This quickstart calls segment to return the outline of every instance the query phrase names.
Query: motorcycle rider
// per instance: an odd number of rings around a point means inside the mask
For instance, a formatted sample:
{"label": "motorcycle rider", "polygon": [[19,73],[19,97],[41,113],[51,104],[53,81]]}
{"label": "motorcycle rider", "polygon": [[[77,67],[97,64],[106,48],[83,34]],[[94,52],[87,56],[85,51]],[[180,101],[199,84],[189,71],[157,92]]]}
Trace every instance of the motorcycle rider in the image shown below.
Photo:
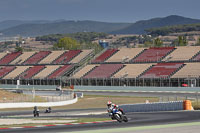
{"label": "motorcycle rider", "polygon": [[[115,104],[110,101],[108,101],[107,104],[107,111],[110,112],[114,109],[118,110],[122,112],[122,114],[124,114],[123,110],[119,108],[119,106]],[[111,116],[112,113],[108,114]]]}
{"label": "motorcycle rider", "polygon": [[33,111],[34,117],[39,117],[39,110],[36,105],[35,107],[34,105],[34,110]]}

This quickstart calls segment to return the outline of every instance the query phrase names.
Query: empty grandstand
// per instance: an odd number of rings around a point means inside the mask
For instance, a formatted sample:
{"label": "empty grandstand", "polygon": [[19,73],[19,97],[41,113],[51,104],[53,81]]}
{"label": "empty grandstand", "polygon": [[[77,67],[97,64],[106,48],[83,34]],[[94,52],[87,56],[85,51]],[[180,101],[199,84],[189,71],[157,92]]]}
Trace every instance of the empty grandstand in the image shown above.
{"label": "empty grandstand", "polygon": [[166,62],[172,61],[177,62],[184,61],[188,61],[192,59],[200,50],[200,46],[193,46],[195,47],[188,46],[184,46],[182,47],[178,47],[171,53],[162,60]]}
{"label": "empty grandstand", "polygon": [[150,48],[143,51],[145,52],[143,52],[137,57],[132,60],[134,62],[157,62],[161,61],[164,57],[174,50],[174,47],[162,47],[160,48]]}
{"label": "empty grandstand", "polygon": [[93,63],[100,63],[105,61],[110,57],[117,52],[119,51],[116,49],[109,49],[104,52],[99,56],[95,58],[92,62]]}
{"label": "empty grandstand", "polygon": [[118,49],[118,52],[106,60],[105,62],[121,62],[119,63],[124,62],[128,62],[132,59],[137,55],[143,51],[145,49],[141,48],[122,48]]}
{"label": "empty grandstand", "polygon": [[68,85],[109,85],[141,86],[180,86],[184,83],[193,86],[200,86],[200,46],[191,47],[193,46],[182,47],[145,48],[132,48],[104,49],[102,52],[95,56],[93,55],[94,51],[92,50],[78,50],[56,51],[15,52],[9,53],[0,53],[0,80],[2,84],[16,84],[17,80],[20,80],[22,84],[31,84]]}

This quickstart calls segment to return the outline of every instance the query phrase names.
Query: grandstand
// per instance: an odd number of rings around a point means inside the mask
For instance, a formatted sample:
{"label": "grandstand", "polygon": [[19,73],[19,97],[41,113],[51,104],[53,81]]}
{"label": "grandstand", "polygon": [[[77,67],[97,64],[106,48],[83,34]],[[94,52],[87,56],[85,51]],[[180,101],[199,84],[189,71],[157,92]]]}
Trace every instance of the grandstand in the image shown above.
{"label": "grandstand", "polygon": [[93,63],[100,63],[105,61],[110,57],[117,52],[119,51],[116,49],[109,49],[104,52],[99,56],[95,58],[92,62]]}
{"label": "grandstand", "polygon": [[196,63],[185,63],[185,66],[173,75],[171,78],[199,78],[200,76],[200,63],[194,62]]}
{"label": "grandstand", "polygon": [[17,80],[20,80],[22,84],[30,84],[69,85],[108,85],[148,86],[181,86],[182,83],[192,83],[196,86],[200,86],[200,46],[185,46],[181,47],[145,48],[117,48],[105,49],[96,56],[93,55],[94,51],[92,50],[77,50],[55,51],[44,51],[22,52],[0,53],[0,80],[2,84],[9,84],[16,83]]}
{"label": "grandstand", "polygon": [[118,52],[106,60],[105,62],[128,62],[132,59],[137,55],[143,51],[145,49],[141,48],[121,48],[117,50],[119,51]]}
{"label": "grandstand", "polygon": [[141,75],[140,78],[168,78],[179,69],[182,67],[183,67],[184,64],[182,63],[159,63],[155,65],[150,68],[151,69],[146,70],[146,72],[143,72],[145,73]]}
{"label": "grandstand", "polygon": [[70,65],[65,65],[60,67],[52,73],[46,78],[50,79],[57,79],[62,77],[60,76],[62,76],[74,66]]}
{"label": "grandstand", "polygon": [[50,64],[56,59],[64,53],[66,51],[52,51],[48,56],[39,62],[39,64]]}
{"label": "grandstand", "polygon": [[50,51],[41,51],[37,52],[26,60],[23,64],[25,65],[30,64],[36,64],[40,61],[51,53]]}
{"label": "grandstand", "polygon": [[110,78],[111,76],[125,66],[122,64],[101,64],[101,65],[96,67],[91,71],[84,76],[83,78]]}
{"label": "grandstand", "polygon": [[188,46],[184,46],[182,47],[176,47],[176,48],[172,53],[165,57],[162,61],[167,62],[172,61],[177,62],[184,61],[188,61],[192,59],[200,50],[200,46],[192,46],[194,47]]}
{"label": "grandstand", "polygon": [[0,61],[0,65],[7,65],[8,64],[22,54],[21,52],[11,52],[13,53],[9,53],[4,56]]}
{"label": "grandstand", "polygon": [[162,60],[163,58],[174,50],[174,47],[162,47],[160,48],[150,48],[145,50],[137,57],[132,60],[132,62],[158,62]]}
{"label": "grandstand", "polygon": [[53,64],[67,64],[68,63],[79,54],[83,51],[80,50],[72,50],[64,52],[60,57],[58,57],[54,62],[53,60]]}
{"label": "grandstand", "polygon": [[22,54],[10,63],[10,64],[14,64],[12,65],[17,64],[15,65],[20,64],[21,64],[29,58],[35,54],[35,52],[23,52]]}
{"label": "grandstand", "polygon": [[125,64],[125,67],[119,71],[119,72],[112,76],[112,78],[137,78],[137,77],[151,66],[153,65],[151,64]]}
{"label": "grandstand", "polygon": [[19,76],[19,75],[25,71],[30,67],[28,66],[16,66],[16,69],[15,69],[4,77],[3,79],[14,79]]}

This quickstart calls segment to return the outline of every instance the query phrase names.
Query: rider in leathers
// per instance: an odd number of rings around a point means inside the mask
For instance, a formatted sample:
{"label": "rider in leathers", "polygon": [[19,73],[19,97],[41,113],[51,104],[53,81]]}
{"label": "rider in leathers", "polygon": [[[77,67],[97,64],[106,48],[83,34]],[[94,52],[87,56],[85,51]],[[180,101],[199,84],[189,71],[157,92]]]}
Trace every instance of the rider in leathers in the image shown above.
{"label": "rider in leathers", "polygon": [[112,112],[113,108],[114,109],[118,110],[122,112],[122,114],[124,114],[123,110],[120,109],[118,105],[115,104],[110,101],[108,101],[107,104],[107,110],[109,113],[109,117],[110,115],[113,120],[114,118]]}

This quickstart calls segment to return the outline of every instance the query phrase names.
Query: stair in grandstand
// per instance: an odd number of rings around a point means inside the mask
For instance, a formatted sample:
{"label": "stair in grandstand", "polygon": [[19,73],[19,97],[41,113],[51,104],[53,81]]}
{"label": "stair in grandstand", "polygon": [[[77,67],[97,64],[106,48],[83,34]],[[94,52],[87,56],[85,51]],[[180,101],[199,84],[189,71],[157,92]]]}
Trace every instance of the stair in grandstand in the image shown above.
{"label": "stair in grandstand", "polygon": [[144,71],[138,76],[135,78],[139,78],[152,68],[152,67],[156,65],[152,65]]}
{"label": "stair in grandstand", "polygon": [[107,49],[106,48],[104,49],[95,55],[90,61],[91,62],[94,60],[106,51]]}
{"label": "stair in grandstand", "polygon": [[192,57],[189,61],[200,61],[200,51]]}
{"label": "stair in grandstand", "polygon": [[169,75],[169,77],[173,76],[174,74],[183,68],[186,64],[182,64],[181,66]]}
{"label": "stair in grandstand", "polygon": [[1,68],[0,69],[0,78],[3,78],[4,77],[15,69],[16,69],[16,66],[5,66]]}
{"label": "stair in grandstand", "polygon": [[61,57],[67,52],[69,51],[66,51],[64,52],[51,62],[50,64],[58,64],[53,62],[55,62],[55,61]]}
{"label": "stair in grandstand", "polygon": [[22,52],[11,52],[13,53],[9,53],[3,57],[0,61],[1,66],[2,65],[6,65],[13,61],[14,60],[22,54]]}
{"label": "stair in grandstand", "polygon": [[132,59],[131,58],[129,62],[135,62],[133,61],[147,50],[148,49],[143,49],[142,51],[133,58]]}
{"label": "stair in grandstand", "polygon": [[86,63],[87,63],[91,60],[92,60],[95,54],[93,49],[92,51],[78,62],[79,66],[81,66]]}

